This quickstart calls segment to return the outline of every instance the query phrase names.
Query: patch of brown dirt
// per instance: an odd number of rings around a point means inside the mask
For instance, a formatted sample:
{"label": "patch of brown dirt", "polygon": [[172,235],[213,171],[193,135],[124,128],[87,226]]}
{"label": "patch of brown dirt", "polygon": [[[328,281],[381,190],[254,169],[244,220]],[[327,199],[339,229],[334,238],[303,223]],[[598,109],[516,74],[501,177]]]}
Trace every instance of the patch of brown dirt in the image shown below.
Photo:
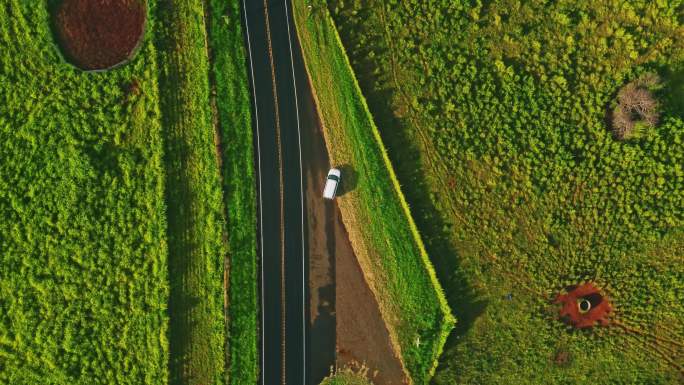
{"label": "patch of brown dirt", "polygon": [[609,317],[612,307],[609,301],[593,283],[588,282],[578,286],[569,287],[567,294],[559,294],[553,303],[562,304],[559,314],[562,320],[576,328],[591,328],[597,323],[603,326],[609,325]]}
{"label": "patch of brown dirt", "polygon": [[147,13],[146,5],[144,0],[64,0],[53,10],[53,23],[56,35],[65,57],[77,67],[87,70],[100,70],[110,68],[131,58],[143,36]]}
{"label": "patch of brown dirt", "polygon": [[339,214],[338,208],[336,233],[346,241],[342,242],[348,251],[336,255],[336,304],[337,326],[337,360],[338,366],[342,366],[355,363],[364,363],[369,369],[369,376],[375,385],[395,385],[408,383],[398,357],[392,347],[388,330],[383,320],[377,303],[365,279],[360,266],[353,252]]}

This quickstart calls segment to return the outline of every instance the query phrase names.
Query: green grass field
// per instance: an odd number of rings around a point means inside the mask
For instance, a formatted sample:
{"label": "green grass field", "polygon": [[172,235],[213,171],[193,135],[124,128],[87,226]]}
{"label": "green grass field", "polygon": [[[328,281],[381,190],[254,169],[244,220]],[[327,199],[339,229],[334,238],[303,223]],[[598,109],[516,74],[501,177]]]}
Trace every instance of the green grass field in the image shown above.
{"label": "green grass field", "polygon": [[[485,2],[448,1],[434,2],[365,3],[334,1],[328,3],[396,169],[459,324],[448,342],[434,381],[438,384],[481,383],[489,384],[620,383],[681,384],[684,370],[684,184],[684,111],[682,107],[684,49],[683,4],[679,1],[647,2],[534,1],[500,1]],[[647,72],[657,72],[664,86],[655,95],[660,104],[660,124],[633,140],[617,141],[608,129],[606,113],[621,86]],[[550,300],[566,285],[592,280],[605,290],[615,308],[612,326],[584,332],[572,331],[559,321]]]}
{"label": "green grass field", "polygon": [[228,229],[229,265],[228,375],[229,383],[237,385],[257,383],[259,374],[258,326],[259,299],[257,285],[258,259],[256,253],[256,191],[253,152],[253,138],[251,126],[250,97],[246,65],[246,59],[239,3],[214,0],[210,2],[209,11],[211,58],[215,86],[219,128],[221,136],[223,188]]}
{"label": "green grass field", "polygon": [[[149,1],[145,41],[133,61],[108,72],[85,73],[64,62],[51,34],[48,7],[13,0],[0,10],[0,85],[0,231],[0,384],[87,384],[91,383],[148,384],[254,384],[258,376],[255,195],[249,96],[238,3],[205,2]],[[214,142],[217,136],[224,142],[219,150]]]}
{"label": "green grass field", "polygon": [[347,191],[338,198],[339,206],[355,252],[370,286],[377,298],[395,348],[398,352],[408,376],[417,384],[426,383],[432,375],[446,337],[453,326],[454,322],[407,206],[374,124],[350,67],[334,26],[326,10],[310,12],[305,1],[294,1],[295,18],[307,68],[312,82],[313,91],[323,124],[326,141],[332,164],[348,170],[345,182]]}
{"label": "green grass field", "polygon": [[227,254],[227,244],[223,242],[223,235],[226,230],[214,136],[214,129],[209,94],[209,68],[203,2],[169,1],[159,1],[159,19],[166,22],[158,27],[157,38],[159,51],[161,108],[166,148],[165,156],[166,170],[170,297],[169,303],[170,379],[172,383],[186,384],[207,384],[224,382],[225,342],[225,325],[223,305],[223,293],[224,259]]}
{"label": "green grass field", "polygon": [[[149,33],[136,60],[118,70],[102,73],[83,73],[62,61],[51,34],[47,6],[13,0],[0,7],[0,173],[0,367],[0,384],[88,384],[95,379],[102,383],[137,384],[164,384],[168,378],[167,305],[169,289],[168,282],[164,193],[163,134],[158,101],[156,51]],[[133,80],[140,84],[137,93],[127,92]]]}

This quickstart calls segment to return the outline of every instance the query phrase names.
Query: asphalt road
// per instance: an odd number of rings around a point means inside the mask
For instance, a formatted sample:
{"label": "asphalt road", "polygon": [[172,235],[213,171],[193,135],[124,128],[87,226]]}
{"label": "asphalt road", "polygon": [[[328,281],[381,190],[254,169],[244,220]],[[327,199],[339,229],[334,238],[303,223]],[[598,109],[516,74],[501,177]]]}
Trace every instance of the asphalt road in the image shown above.
{"label": "asphalt road", "polygon": [[261,384],[307,384],[306,322],[307,318],[306,243],[303,187],[298,104],[295,74],[295,65],[301,65],[301,60],[295,59],[299,54],[289,0],[242,1],[253,104],[257,167],[259,246],[261,261]]}

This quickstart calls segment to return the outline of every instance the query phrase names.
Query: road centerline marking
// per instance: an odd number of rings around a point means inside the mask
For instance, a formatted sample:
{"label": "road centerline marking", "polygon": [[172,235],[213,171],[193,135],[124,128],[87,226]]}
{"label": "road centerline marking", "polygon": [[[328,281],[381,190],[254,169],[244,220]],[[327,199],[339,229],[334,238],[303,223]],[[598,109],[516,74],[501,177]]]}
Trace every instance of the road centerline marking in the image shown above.
{"label": "road centerline marking", "polygon": [[281,275],[281,368],[281,384],[286,385],[286,308],[285,277],[285,257],[284,206],[284,176],[280,119],[278,95],[277,94],[277,85],[275,71],[275,64],[273,56],[272,42],[270,26],[270,21],[268,9],[268,0],[263,0],[267,42],[269,60],[271,71],[272,88],[274,100],[274,106],[276,129],[276,140],[278,156],[280,208],[280,241],[281,251],[280,255]]}
{"label": "road centerline marking", "polygon": [[303,384],[306,384],[306,295],[306,277],[305,266],[304,215],[304,200],[303,177],[302,157],[301,146],[301,133],[298,100],[297,88],[292,47],[292,39],[289,14],[287,0],[283,0],[285,12],[288,36],[288,41],[292,74],[293,87],[295,98],[296,122],[297,122],[300,177],[301,225],[302,233],[301,243],[302,279],[302,338],[303,358],[302,362],[303,368]]}

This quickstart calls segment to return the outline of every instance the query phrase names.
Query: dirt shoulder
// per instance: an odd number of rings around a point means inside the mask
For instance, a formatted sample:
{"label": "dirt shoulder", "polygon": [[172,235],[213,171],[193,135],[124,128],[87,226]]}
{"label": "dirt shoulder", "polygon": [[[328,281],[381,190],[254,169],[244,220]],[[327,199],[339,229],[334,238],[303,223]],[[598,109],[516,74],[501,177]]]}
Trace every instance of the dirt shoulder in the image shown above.
{"label": "dirt shoulder", "polygon": [[351,248],[346,230],[342,222],[340,212],[336,208],[335,237],[343,241],[337,242],[336,265],[336,295],[337,331],[337,363],[340,367],[344,365],[363,363],[369,368],[370,377],[375,385],[392,384],[408,384],[399,360],[392,347],[387,328],[383,320],[377,303],[365,279],[360,266]]}
{"label": "dirt shoulder", "polygon": [[375,385],[403,384],[407,382],[399,360],[392,348],[387,328],[383,320],[376,301],[365,279],[354,253],[338,207],[335,202],[326,201],[321,198],[325,177],[330,166],[327,152],[317,113],[308,89],[306,89],[302,105],[304,112],[301,119],[303,160],[306,182],[309,264],[310,322],[310,384],[317,384],[330,373],[330,367],[365,364],[369,369],[369,374]]}

